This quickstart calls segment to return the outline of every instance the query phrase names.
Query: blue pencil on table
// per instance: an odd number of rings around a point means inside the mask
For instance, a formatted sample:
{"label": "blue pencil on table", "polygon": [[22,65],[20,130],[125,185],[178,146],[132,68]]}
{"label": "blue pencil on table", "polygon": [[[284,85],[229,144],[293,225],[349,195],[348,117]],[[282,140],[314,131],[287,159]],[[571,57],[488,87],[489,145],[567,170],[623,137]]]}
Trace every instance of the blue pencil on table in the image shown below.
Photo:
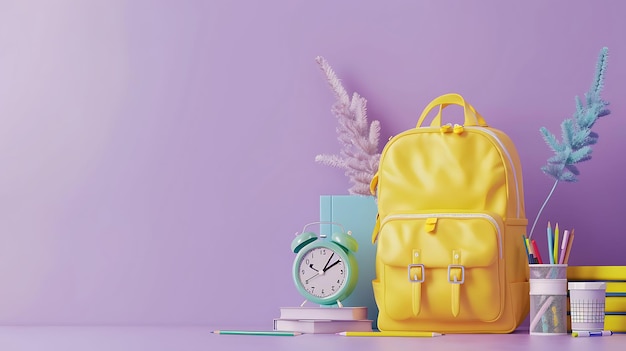
{"label": "blue pencil on table", "polygon": [[604,331],[573,331],[572,334],[573,337],[587,337],[606,336],[610,336],[614,333],[612,331],[608,331],[602,330]]}
{"label": "blue pencil on table", "polygon": [[301,332],[281,331],[261,331],[239,330],[215,330],[210,332],[214,334],[225,335],[237,335],[260,336],[298,336],[303,334]]}

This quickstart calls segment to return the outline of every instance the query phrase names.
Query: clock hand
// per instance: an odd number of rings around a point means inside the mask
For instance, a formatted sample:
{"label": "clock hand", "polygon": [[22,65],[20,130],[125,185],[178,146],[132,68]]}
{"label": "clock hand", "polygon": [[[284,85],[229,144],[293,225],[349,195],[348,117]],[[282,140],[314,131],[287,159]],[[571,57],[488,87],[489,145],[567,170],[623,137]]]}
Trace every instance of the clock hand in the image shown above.
{"label": "clock hand", "polygon": [[[319,271],[318,273],[317,271],[314,275],[305,280],[305,283],[308,284],[310,280],[311,280],[316,277],[320,275]],[[322,273],[323,275],[323,272]]]}
{"label": "clock hand", "polygon": [[326,271],[327,267],[329,263],[332,259],[334,255],[334,252],[333,252],[324,266],[324,267],[322,271]]}
{"label": "clock hand", "polygon": [[309,268],[310,268],[316,272],[314,275],[305,280],[305,283],[308,284],[310,280],[311,280],[316,277],[324,274],[324,271],[322,269],[321,273],[319,270],[315,269],[313,263],[311,263],[310,265],[309,263]]}
{"label": "clock hand", "polygon": [[324,272],[336,265],[340,262],[342,261],[340,260],[338,260],[332,264],[321,271]]}

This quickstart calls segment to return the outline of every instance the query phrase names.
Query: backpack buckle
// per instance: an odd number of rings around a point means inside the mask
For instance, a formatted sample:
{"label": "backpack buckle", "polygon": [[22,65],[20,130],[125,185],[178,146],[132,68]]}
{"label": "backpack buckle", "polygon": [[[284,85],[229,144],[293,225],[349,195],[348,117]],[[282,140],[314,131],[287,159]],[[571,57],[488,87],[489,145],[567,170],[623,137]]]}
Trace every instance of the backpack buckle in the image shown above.
{"label": "backpack buckle", "polygon": [[[463,265],[459,265],[451,264],[452,265],[448,265],[448,282],[452,284],[463,284],[464,282],[465,274],[465,270]],[[455,274],[453,278],[452,279],[451,272],[453,268],[460,268],[461,272],[461,279],[459,280]]]}
{"label": "backpack buckle", "polygon": [[[424,266],[423,264],[409,264],[407,268],[408,274],[408,280],[411,282],[416,283],[420,283],[424,282],[425,271]],[[412,275],[413,268],[420,268],[420,274],[421,278],[418,278],[418,275],[414,273]]]}

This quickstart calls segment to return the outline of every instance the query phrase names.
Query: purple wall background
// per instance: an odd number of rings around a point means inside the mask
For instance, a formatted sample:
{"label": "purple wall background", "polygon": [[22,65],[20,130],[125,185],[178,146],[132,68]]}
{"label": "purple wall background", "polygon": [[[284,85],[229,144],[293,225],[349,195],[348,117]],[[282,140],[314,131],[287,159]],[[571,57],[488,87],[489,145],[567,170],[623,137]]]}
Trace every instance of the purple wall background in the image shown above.
{"label": "purple wall background", "polygon": [[[548,219],[576,229],[577,237],[570,264],[625,265],[623,219],[626,167],[619,152],[626,148],[623,95],[626,78],[625,4],[621,1],[291,1],[60,1],[3,1],[0,11],[0,324],[210,324],[222,326],[270,325],[280,306],[301,303],[290,278],[292,234],[318,216],[319,194],[347,194],[348,183],[342,172],[313,162],[316,153],[337,153],[336,122],[329,109],[334,100],[313,58],[325,55],[350,92],[357,91],[368,99],[369,118],[382,121],[383,139],[413,126],[422,108],[434,97],[451,91],[462,93],[493,125],[509,134],[518,147],[524,169],[527,215],[532,221],[553,182],[539,170],[551,153],[537,131],[542,125],[558,133],[560,122],[574,112],[574,97],[589,89],[598,52],[605,45],[611,51],[604,98],[611,102],[612,114],[593,128],[601,135],[592,160],[581,165],[580,183],[560,185],[542,217],[540,230]],[[543,249],[546,235],[535,235]]]}

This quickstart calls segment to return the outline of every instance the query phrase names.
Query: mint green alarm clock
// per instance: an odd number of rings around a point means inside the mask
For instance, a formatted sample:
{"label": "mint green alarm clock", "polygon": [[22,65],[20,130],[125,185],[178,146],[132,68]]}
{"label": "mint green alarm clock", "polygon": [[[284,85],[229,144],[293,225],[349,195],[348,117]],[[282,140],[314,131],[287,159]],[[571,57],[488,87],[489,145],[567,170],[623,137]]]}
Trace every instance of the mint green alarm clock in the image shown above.
{"label": "mint green alarm clock", "polygon": [[[297,289],[307,300],[320,305],[335,305],[342,306],[341,301],[348,297],[353,291],[358,279],[358,265],[354,254],[358,249],[358,242],[352,236],[350,232],[345,232],[340,224],[333,222],[315,222],[305,225],[301,234],[296,233],[296,238],[292,241],[291,248],[296,255],[293,266],[293,279]],[[305,231],[307,227],[315,224],[333,224],[341,227],[343,231],[334,233],[329,237]]]}

